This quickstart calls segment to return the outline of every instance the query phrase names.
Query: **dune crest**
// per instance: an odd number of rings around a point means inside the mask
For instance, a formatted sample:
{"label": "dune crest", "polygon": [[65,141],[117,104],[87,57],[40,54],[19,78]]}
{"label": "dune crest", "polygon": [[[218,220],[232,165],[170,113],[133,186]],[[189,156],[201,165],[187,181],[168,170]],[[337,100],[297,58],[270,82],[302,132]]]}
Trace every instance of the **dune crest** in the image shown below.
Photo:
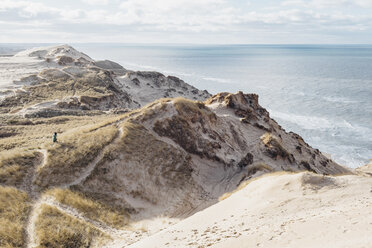
{"label": "dune crest", "polygon": [[304,172],[292,174],[285,173],[268,175],[251,182],[245,187],[228,198],[198,213],[163,231],[130,246],[131,248],[162,247],[211,247],[226,248],[273,247],[368,247],[372,241],[371,233],[372,229],[370,211],[372,204],[371,196],[372,178],[351,175],[338,177],[324,176]]}

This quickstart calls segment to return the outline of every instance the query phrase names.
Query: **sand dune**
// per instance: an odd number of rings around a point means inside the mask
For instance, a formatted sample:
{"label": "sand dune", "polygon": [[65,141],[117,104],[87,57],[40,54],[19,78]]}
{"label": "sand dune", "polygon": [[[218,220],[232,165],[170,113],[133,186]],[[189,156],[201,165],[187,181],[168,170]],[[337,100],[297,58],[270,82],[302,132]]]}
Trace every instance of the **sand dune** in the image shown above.
{"label": "sand dune", "polygon": [[61,46],[41,47],[29,49],[8,57],[0,57],[0,112],[17,114],[25,117],[45,115],[59,115],[63,112],[68,115],[74,114],[83,115],[83,110],[99,110],[108,111],[116,108],[127,109],[136,109],[161,98],[182,96],[190,99],[204,101],[211,95],[206,91],[202,91],[173,76],[166,76],[157,72],[131,71],[112,61],[96,61],[85,54],[68,45],[59,45]]}
{"label": "sand dune", "polygon": [[241,190],[235,193],[225,200],[198,213],[170,228],[130,246],[131,248],[162,247],[217,247],[221,248],[270,247],[371,247],[372,239],[372,217],[371,213],[372,201],[372,178],[352,175],[333,177],[327,177],[306,172],[295,174],[279,173],[268,175],[253,181]]}
{"label": "sand dune", "polygon": [[[17,247],[152,247],[369,247],[372,222],[370,214],[372,179],[372,165],[361,168],[352,176],[349,169],[339,165],[308,144],[300,135],[284,130],[259,103],[257,94],[251,94],[222,92],[210,97],[208,92],[199,90],[177,78],[154,72],[129,71],[112,61],[96,61],[68,46],[31,49],[0,60],[0,91],[0,125],[5,127],[0,132],[0,147],[6,151],[0,154],[0,200],[0,227],[0,247]],[[58,143],[52,143],[50,135],[58,131]],[[8,230],[3,229],[8,223],[17,223]],[[18,198],[10,197],[9,191]]]}

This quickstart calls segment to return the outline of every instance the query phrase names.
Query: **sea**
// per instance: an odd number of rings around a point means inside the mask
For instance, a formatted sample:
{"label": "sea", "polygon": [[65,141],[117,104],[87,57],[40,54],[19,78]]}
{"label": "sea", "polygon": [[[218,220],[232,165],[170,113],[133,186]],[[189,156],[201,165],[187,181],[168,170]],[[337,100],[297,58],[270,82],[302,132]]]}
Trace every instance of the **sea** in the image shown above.
{"label": "sea", "polygon": [[[302,136],[307,143],[323,152],[331,155],[332,159],[341,164],[353,168],[365,165],[372,157],[372,45],[167,45],[109,44],[96,43],[88,44],[70,44],[77,49],[98,60],[107,59],[117,62],[127,69],[136,70],[157,71],[167,75],[173,75],[200,89],[205,89],[214,94],[220,92],[235,92],[240,91],[259,94],[259,103],[268,110],[271,116],[287,131],[292,131]],[[21,49],[48,44],[0,44],[0,54],[13,53]]]}

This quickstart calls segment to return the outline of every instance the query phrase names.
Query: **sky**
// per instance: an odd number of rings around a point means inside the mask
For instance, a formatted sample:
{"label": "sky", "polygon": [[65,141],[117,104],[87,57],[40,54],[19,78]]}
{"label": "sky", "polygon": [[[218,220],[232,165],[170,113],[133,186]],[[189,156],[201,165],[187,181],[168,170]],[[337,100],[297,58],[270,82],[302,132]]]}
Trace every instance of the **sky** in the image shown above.
{"label": "sky", "polygon": [[242,0],[65,0],[61,1],[49,0],[0,0],[0,43],[86,43],[90,42],[107,43],[164,43],[201,44],[372,44],[372,0],[260,0],[256,1]]}

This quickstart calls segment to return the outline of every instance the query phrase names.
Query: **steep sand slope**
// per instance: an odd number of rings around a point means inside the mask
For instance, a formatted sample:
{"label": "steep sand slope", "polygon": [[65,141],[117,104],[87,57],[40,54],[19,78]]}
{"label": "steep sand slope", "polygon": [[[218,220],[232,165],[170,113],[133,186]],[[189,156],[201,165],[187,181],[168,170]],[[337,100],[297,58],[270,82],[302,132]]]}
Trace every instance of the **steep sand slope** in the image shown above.
{"label": "steep sand slope", "polygon": [[335,177],[322,176],[306,172],[307,173],[290,174],[276,173],[254,180],[241,190],[219,203],[210,207],[155,235],[129,246],[130,248],[163,247],[217,247],[221,248],[272,247],[371,247],[372,239],[372,217],[371,213],[372,201],[372,178],[352,175]]}

